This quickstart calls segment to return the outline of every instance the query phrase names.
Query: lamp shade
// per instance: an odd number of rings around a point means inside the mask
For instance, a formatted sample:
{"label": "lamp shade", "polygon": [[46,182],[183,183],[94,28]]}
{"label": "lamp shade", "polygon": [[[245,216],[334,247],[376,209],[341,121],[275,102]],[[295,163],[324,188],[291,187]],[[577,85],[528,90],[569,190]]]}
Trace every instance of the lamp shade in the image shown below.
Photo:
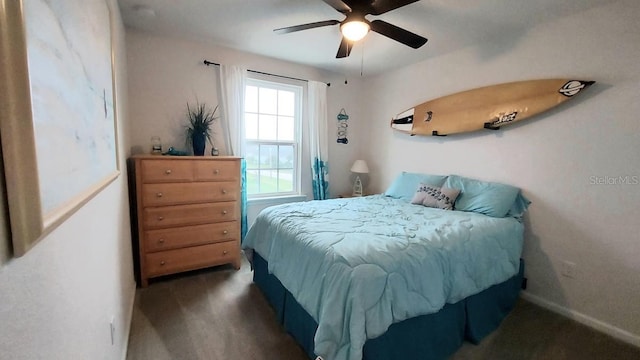
{"label": "lamp shade", "polygon": [[351,172],[356,173],[361,173],[366,174],[364,173],[369,173],[369,170],[367,164],[364,160],[356,160],[352,166],[350,170]]}

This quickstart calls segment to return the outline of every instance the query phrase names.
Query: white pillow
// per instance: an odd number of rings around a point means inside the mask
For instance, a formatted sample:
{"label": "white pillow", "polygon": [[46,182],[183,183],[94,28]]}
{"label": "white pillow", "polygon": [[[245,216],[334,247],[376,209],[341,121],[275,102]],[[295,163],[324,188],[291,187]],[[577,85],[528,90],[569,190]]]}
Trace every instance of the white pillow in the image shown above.
{"label": "white pillow", "polygon": [[438,208],[446,210],[453,210],[456,198],[457,198],[461,190],[450,188],[433,186],[422,182],[415,193],[411,203],[414,204],[419,204],[428,207]]}

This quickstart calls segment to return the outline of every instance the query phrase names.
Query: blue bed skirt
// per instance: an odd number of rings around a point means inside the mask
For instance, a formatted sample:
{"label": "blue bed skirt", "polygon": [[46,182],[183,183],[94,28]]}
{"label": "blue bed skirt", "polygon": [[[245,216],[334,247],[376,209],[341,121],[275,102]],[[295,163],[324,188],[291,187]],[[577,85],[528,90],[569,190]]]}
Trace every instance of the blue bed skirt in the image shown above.
{"label": "blue bed skirt", "polygon": [[[414,359],[426,360],[447,358],[461,346],[464,340],[477,344],[486,336],[497,328],[506,315],[513,309],[518,297],[524,273],[524,263],[521,259],[519,274],[504,282],[493,286],[479,293],[454,304],[447,304],[439,312],[413,318],[391,325],[386,333],[377,338],[367,340],[363,350],[363,360]],[[253,263],[254,267],[254,282],[261,290],[275,311],[278,320],[302,347],[311,359],[315,359],[314,348],[314,337],[318,324],[300,305],[276,277],[268,273],[268,264],[258,253],[254,253]]]}

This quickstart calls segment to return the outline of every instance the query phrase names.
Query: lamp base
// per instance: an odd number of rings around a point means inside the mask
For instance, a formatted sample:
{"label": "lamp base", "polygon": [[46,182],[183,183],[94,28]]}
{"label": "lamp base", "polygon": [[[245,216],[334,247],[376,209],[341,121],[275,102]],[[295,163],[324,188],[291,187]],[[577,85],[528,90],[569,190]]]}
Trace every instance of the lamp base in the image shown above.
{"label": "lamp base", "polygon": [[352,196],[356,197],[360,197],[363,196],[363,189],[361,180],[359,176],[356,176],[355,181],[353,187],[353,191]]}

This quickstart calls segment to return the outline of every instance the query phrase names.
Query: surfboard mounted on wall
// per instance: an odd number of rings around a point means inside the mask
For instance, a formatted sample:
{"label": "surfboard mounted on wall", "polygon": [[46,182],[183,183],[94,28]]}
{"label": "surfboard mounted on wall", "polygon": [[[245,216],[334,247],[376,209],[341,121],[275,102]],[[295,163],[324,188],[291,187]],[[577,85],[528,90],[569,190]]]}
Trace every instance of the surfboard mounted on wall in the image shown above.
{"label": "surfboard mounted on wall", "polygon": [[391,122],[391,128],[412,135],[441,136],[484,129],[497,130],[504,126],[526,119],[556,106],[570,99],[596,82],[590,81],[563,79],[543,79],[506,83],[479,88],[453,94],[425,102],[399,114]]}

